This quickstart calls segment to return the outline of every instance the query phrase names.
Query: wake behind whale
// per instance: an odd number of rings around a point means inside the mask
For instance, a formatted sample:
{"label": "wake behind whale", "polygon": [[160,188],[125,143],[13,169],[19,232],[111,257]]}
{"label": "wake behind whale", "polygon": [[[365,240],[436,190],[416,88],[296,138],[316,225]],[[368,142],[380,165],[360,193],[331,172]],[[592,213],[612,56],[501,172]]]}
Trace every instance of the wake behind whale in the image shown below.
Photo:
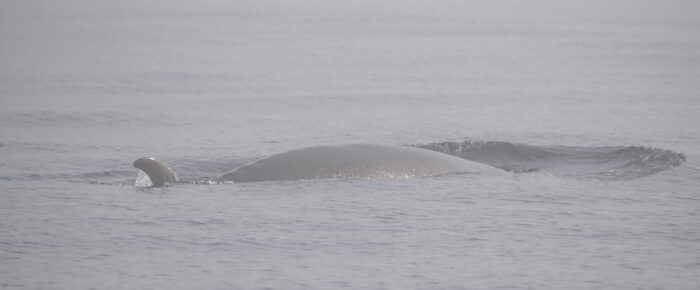
{"label": "wake behind whale", "polygon": [[[443,142],[401,147],[363,144],[307,147],[269,156],[238,167],[216,178],[191,182],[245,182],[333,178],[356,179],[373,179],[426,177],[457,173],[500,175],[510,173],[544,172],[555,176],[609,180],[622,180],[642,177],[680,165],[685,161],[685,155],[667,150],[638,146],[584,147],[550,146],[537,146],[495,141],[465,141],[461,142]],[[174,171],[152,157],[137,159],[133,165],[145,172],[137,180],[138,185],[162,186],[182,181]],[[146,176],[151,180],[144,181]]]}
{"label": "wake behind whale", "polygon": [[538,146],[498,141],[466,141],[462,142],[441,142],[418,145],[418,147],[436,151],[473,161],[490,165],[513,173],[541,172],[561,177],[607,180],[626,180],[643,177],[679,166],[686,160],[683,154],[664,149],[641,146],[619,146],[585,147],[553,145],[549,146]]}

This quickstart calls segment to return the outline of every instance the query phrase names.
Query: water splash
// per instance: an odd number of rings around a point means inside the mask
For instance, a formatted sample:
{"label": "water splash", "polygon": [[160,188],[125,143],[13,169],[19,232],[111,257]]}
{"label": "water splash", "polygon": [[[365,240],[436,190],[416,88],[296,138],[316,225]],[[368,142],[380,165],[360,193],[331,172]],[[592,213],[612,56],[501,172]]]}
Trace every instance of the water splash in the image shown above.
{"label": "water splash", "polygon": [[134,185],[137,187],[149,187],[153,186],[153,184],[151,180],[147,174],[142,170],[138,169],[138,173]]}

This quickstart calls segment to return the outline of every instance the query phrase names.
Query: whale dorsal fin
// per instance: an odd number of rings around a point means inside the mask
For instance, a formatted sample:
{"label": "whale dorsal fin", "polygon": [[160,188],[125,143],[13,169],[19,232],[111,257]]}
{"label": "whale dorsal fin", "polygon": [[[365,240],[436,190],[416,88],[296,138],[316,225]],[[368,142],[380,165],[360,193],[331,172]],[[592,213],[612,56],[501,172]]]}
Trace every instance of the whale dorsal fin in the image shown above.
{"label": "whale dorsal fin", "polygon": [[152,157],[144,157],[138,159],[134,161],[133,166],[144,171],[148,175],[151,180],[153,187],[162,187],[167,185],[171,183],[176,183],[180,181],[180,180],[176,173],[171,169]]}

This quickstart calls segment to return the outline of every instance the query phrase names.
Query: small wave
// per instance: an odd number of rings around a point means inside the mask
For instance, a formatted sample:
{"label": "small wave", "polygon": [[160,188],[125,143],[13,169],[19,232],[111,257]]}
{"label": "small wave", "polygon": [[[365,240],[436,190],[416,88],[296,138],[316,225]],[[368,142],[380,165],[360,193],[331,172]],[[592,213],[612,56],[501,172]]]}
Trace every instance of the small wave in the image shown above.
{"label": "small wave", "polygon": [[38,110],[26,112],[9,114],[3,117],[6,121],[10,121],[22,123],[37,124],[57,123],[64,124],[84,124],[88,123],[92,124],[111,125],[116,123],[135,122],[145,122],[142,116],[105,110],[92,111],[88,112],[74,111],[55,111]]}
{"label": "small wave", "polygon": [[606,180],[621,180],[632,179],[646,176],[678,166],[684,162],[686,158],[683,154],[664,149],[639,146],[585,147],[559,146],[537,146],[497,141],[466,141],[462,142],[441,142],[417,145],[418,147],[448,154],[473,161],[488,164],[514,173],[534,172],[538,171],[560,176],[601,179]]}

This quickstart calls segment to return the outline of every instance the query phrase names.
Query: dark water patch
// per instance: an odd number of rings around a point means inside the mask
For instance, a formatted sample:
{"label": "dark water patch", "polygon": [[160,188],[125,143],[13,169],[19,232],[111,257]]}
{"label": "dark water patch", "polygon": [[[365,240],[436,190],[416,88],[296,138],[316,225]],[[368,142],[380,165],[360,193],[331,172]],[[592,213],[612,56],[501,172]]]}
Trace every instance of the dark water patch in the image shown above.
{"label": "dark water patch", "polygon": [[108,171],[100,171],[85,173],[77,176],[75,177],[83,179],[98,178],[122,177],[124,177],[132,176],[135,170],[110,170]]}
{"label": "dark water patch", "polygon": [[58,111],[36,110],[35,111],[19,112],[5,116],[4,120],[25,124],[81,124],[106,125],[123,124],[129,122],[148,122],[143,116],[128,113],[102,110],[103,111]]}
{"label": "dark water patch", "polygon": [[469,160],[486,164],[516,173],[535,172],[545,172],[559,176],[602,179],[603,180],[623,180],[637,178],[646,176],[681,165],[686,160],[683,154],[664,149],[639,146],[578,147],[570,146],[538,146],[497,141],[465,141],[463,142],[441,142],[417,145],[418,147],[448,154]]}
{"label": "dark water patch", "polygon": [[44,177],[42,175],[38,174],[29,174],[27,177],[28,179],[38,181],[38,180],[42,180]]}
{"label": "dark water patch", "polygon": [[38,152],[61,153],[67,153],[76,152],[80,153],[89,152],[107,149],[117,151],[124,149],[118,147],[103,145],[75,144],[52,142],[10,142],[4,144],[8,149],[21,150],[24,152],[30,152],[34,153]]}
{"label": "dark water patch", "polygon": [[0,176],[0,181],[12,181],[23,182],[27,181],[34,182],[48,182],[52,181],[84,183],[102,185],[123,185],[127,184],[132,185],[134,184],[134,174],[135,170],[105,170],[101,171],[97,171],[84,173],[58,173],[54,174],[48,173],[36,173],[5,175]]}

